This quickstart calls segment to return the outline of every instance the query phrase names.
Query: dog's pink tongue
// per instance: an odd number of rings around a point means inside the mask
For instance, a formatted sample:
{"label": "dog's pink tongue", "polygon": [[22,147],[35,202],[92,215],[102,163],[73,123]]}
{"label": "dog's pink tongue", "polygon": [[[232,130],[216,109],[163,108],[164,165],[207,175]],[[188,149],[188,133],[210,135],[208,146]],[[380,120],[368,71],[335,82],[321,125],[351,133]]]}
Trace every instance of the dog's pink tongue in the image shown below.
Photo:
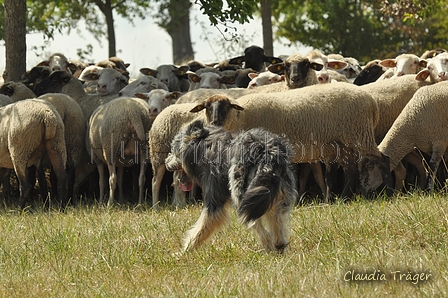
{"label": "dog's pink tongue", "polygon": [[185,192],[191,191],[193,187],[193,182],[183,183],[179,182],[181,190]]}

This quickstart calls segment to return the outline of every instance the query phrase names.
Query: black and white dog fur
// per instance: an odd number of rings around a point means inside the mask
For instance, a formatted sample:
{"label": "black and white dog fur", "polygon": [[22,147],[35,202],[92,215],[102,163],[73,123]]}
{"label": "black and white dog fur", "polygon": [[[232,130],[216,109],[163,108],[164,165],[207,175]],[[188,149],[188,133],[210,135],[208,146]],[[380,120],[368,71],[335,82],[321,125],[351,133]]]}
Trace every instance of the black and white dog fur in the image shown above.
{"label": "black and white dog fur", "polygon": [[[180,180],[185,183],[190,179],[202,188],[204,206],[200,217],[191,229],[187,232],[184,244],[184,251],[193,250],[199,247],[210,237],[213,232],[224,225],[230,218],[227,208],[232,202],[236,208],[238,216],[245,225],[255,230],[261,243],[266,251],[284,252],[289,243],[289,221],[291,208],[297,197],[295,176],[290,168],[289,159],[292,153],[292,148],[287,141],[272,133],[260,128],[256,128],[240,133],[234,138],[230,132],[214,125],[204,126],[202,121],[198,120],[191,123],[176,136],[172,143],[171,152],[166,161],[166,168],[170,171],[182,169],[185,174]],[[263,219],[267,225],[267,230],[263,225]]]}

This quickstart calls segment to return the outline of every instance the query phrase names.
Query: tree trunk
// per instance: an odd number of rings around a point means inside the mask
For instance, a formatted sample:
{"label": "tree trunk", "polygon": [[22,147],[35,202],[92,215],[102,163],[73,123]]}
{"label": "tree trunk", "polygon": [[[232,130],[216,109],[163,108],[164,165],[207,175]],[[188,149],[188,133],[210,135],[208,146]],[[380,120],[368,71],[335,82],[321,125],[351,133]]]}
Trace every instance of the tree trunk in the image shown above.
{"label": "tree trunk", "polygon": [[26,70],[26,0],[4,0],[5,16],[5,66],[4,81],[16,81],[20,80],[21,76]]}
{"label": "tree trunk", "polygon": [[104,2],[100,0],[96,0],[93,2],[95,2],[101,11],[104,15],[106,20],[108,37],[108,47],[109,57],[113,57],[116,56],[116,41],[114,25],[113,10],[112,5],[110,0],[107,0]]}
{"label": "tree trunk", "polygon": [[262,0],[260,1],[262,22],[263,42],[263,47],[264,51],[267,56],[274,56],[273,46],[273,42],[272,19],[272,15],[271,0]]}
{"label": "tree trunk", "polygon": [[190,60],[194,59],[194,55],[190,35],[189,16],[189,12],[191,4],[189,0],[170,0],[169,11],[171,19],[166,29],[168,33],[172,39],[173,59],[173,63],[177,65],[181,65]]}

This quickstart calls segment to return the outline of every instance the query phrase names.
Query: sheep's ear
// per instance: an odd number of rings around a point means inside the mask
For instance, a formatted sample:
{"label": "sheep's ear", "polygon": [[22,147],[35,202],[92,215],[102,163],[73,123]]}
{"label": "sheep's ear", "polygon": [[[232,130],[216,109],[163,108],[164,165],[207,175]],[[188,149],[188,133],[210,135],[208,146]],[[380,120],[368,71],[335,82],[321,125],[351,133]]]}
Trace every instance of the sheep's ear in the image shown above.
{"label": "sheep's ear", "polygon": [[420,59],[419,62],[419,66],[423,68],[426,68],[427,66],[428,61],[424,59]]}
{"label": "sheep's ear", "polygon": [[429,70],[428,69],[424,69],[422,70],[416,75],[415,79],[418,81],[425,81],[428,77],[430,74]]}
{"label": "sheep's ear", "polygon": [[268,69],[270,71],[277,74],[283,74],[285,69],[284,61],[280,63],[274,64],[269,66]]}
{"label": "sheep's ear", "polygon": [[248,77],[251,79],[257,78],[256,77],[260,74],[257,73],[248,73]]}
{"label": "sheep's ear", "polygon": [[178,67],[175,71],[175,75],[178,76],[184,76],[189,70],[190,69],[189,66],[182,66]]}
{"label": "sheep's ear", "polygon": [[172,91],[174,92],[170,92],[167,96],[167,98],[171,99],[176,100],[182,95],[182,93],[178,91]]}
{"label": "sheep's ear", "polygon": [[191,113],[195,113],[200,111],[204,109],[205,109],[205,105],[204,104],[200,104],[196,106],[191,110],[190,111]]}
{"label": "sheep's ear", "polygon": [[83,76],[83,80],[89,81],[98,80],[99,78],[98,74],[96,73],[89,73]]}
{"label": "sheep's ear", "polygon": [[332,69],[338,70],[342,70],[346,68],[348,64],[347,62],[336,60],[331,60],[333,61],[328,61],[328,67]]}
{"label": "sheep's ear", "polygon": [[233,103],[232,105],[231,103],[231,107],[236,110],[244,110],[244,108],[237,104]]}
{"label": "sheep's ear", "polygon": [[391,68],[396,67],[396,64],[395,59],[387,59],[380,61],[379,64],[387,68]]}
{"label": "sheep's ear", "polygon": [[236,57],[229,60],[229,64],[234,65],[238,65],[242,64],[245,60],[245,56],[238,56],[240,57]]}
{"label": "sheep's ear", "polygon": [[323,65],[319,63],[315,62],[310,62],[310,68],[316,71],[320,71],[323,67]]}
{"label": "sheep's ear", "polygon": [[149,68],[142,68],[138,71],[141,71],[139,72],[145,75],[154,76],[152,77],[157,77],[157,73],[158,73],[157,71]]}
{"label": "sheep's ear", "polygon": [[134,96],[141,99],[147,100],[148,98],[147,94],[139,93],[135,93]]}
{"label": "sheep's ear", "polygon": [[199,83],[201,81],[201,77],[194,73],[188,73],[188,78],[194,83]]}
{"label": "sheep's ear", "polygon": [[219,82],[223,84],[234,84],[235,82],[235,78],[232,76],[221,76],[223,77],[219,78]]}
{"label": "sheep's ear", "polygon": [[130,63],[125,63],[124,65],[127,69],[130,65]]}
{"label": "sheep's ear", "polygon": [[283,60],[279,58],[270,56],[265,56],[263,61],[271,64],[275,64],[283,62]]}

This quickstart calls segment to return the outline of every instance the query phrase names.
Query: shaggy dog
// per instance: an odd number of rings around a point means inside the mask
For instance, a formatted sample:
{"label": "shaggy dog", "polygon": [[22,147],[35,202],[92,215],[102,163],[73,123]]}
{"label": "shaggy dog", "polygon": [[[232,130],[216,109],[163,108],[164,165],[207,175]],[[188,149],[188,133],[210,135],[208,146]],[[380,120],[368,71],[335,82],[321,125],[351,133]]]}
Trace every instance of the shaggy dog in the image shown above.
{"label": "shaggy dog", "polygon": [[[203,122],[198,120],[191,123],[173,139],[171,152],[166,161],[166,167],[169,171],[182,170],[184,174],[180,177],[180,183],[186,185],[192,182],[196,183],[201,187],[204,200],[204,206],[200,217],[191,229],[187,232],[184,244],[184,251],[192,250],[201,246],[213,232],[224,225],[229,219],[227,208],[232,201],[242,222],[257,233],[261,243],[266,251],[284,252],[289,242],[289,220],[291,208],[297,197],[296,182],[288,161],[292,151],[292,146],[285,140],[261,128],[255,128],[239,134],[233,138],[231,133],[218,126],[204,126]],[[268,230],[264,227],[262,221],[264,217]],[[189,189],[185,186],[181,189]]]}

